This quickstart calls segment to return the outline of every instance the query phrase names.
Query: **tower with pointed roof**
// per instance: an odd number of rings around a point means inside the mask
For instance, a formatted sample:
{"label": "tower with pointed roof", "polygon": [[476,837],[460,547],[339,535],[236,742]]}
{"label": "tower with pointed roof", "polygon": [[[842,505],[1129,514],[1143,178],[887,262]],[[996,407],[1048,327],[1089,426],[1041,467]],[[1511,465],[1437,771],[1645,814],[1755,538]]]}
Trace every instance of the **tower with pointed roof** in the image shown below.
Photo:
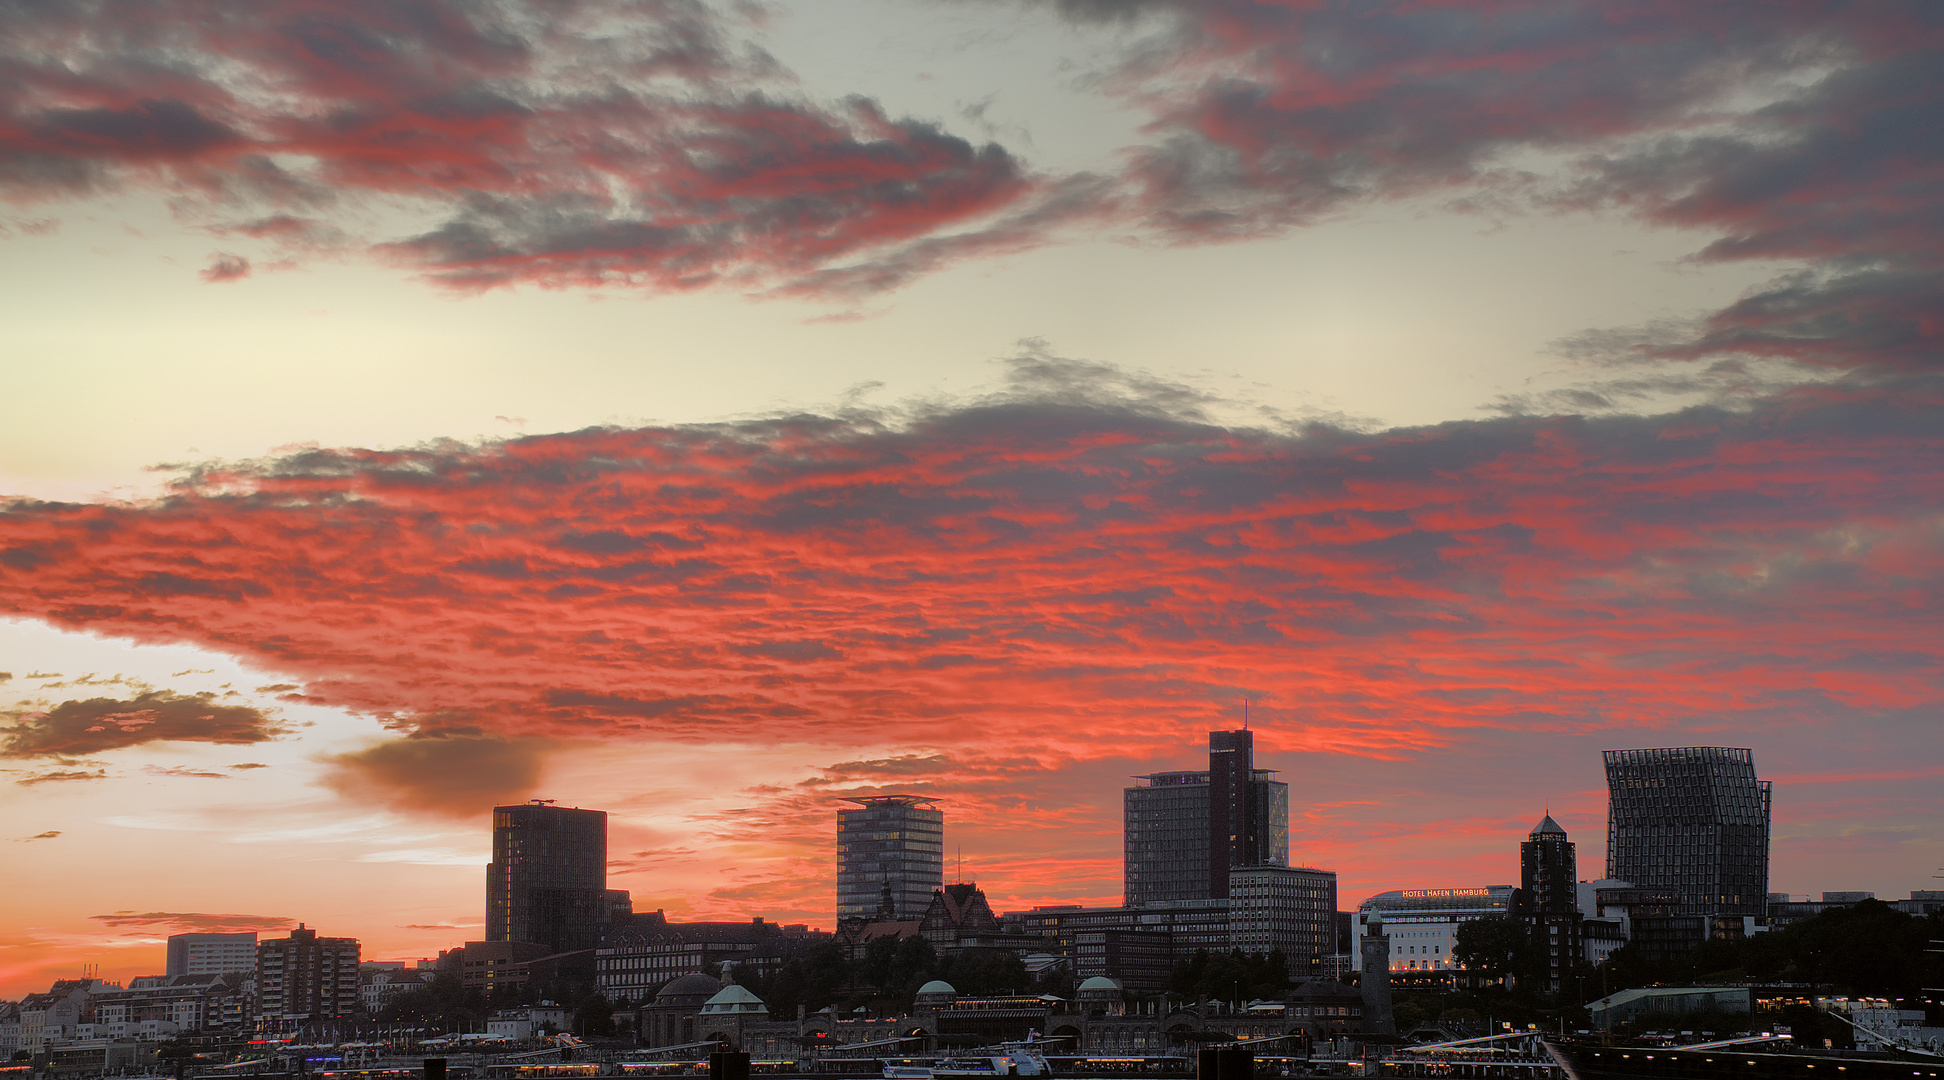
{"label": "tower with pointed roof", "polygon": [[1521,886],[1514,900],[1514,913],[1526,923],[1538,955],[1545,957],[1537,988],[1547,993],[1559,993],[1570,979],[1584,952],[1582,919],[1577,898],[1576,846],[1548,812],[1521,845]]}

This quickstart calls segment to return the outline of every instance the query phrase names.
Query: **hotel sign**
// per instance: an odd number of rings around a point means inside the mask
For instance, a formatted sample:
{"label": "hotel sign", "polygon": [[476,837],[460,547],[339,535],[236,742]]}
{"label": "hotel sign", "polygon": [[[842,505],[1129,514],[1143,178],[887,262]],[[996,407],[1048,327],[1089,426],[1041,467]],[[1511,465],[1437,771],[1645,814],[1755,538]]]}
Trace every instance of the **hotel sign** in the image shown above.
{"label": "hotel sign", "polygon": [[1403,890],[1400,894],[1403,899],[1464,899],[1489,898],[1490,894],[1489,889],[1414,890]]}

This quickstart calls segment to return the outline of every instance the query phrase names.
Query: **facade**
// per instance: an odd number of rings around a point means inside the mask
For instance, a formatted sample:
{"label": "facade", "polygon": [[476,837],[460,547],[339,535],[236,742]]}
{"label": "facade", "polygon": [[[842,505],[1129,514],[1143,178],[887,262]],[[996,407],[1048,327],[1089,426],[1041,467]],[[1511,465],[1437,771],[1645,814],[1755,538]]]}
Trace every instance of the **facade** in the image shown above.
{"label": "facade", "polygon": [[1617,936],[1650,962],[1662,962],[1692,950],[1707,936],[1710,920],[1704,916],[1679,914],[1679,895],[1672,889],[1619,884],[1595,889],[1595,910],[1591,913],[1599,921],[1617,928]]}
{"label": "facade", "polygon": [[1289,864],[1288,785],[1273,779],[1274,771],[1254,768],[1252,731],[1209,732],[1209,770],[1159,773],[1135,778],[1142,783],[1124,790],[1125,904],[1131,908],[1164,901],[1220,899],[1227,897],[1229,871],[1236,867]]}
{"label": "facade", "polygon": [[838,811],[837,838],[837,919],[878,918],[891,921],[920,920],[930,906],[933,892],[944,887],[943,813],[929,799],[905,794],[848,799],[859,806]]}
{"label": "facade", "polygon": [[1610,798],[1606,877],[1674,891],[1676,915],[1760,919],[1766,916],[1772,784],[1757,778],[1749,749],[1714,746],[1604,751]]}
{"label": "facade", "polygon": [[255,967],[256,1015],[259,1026],[274,1028],[301,1024],[308,1021],[352,1016],[359,1007],[359,942],[352,938],[320,938],[316,931],[301,925],[286,938],[258,941]]}
{"label": "facade", "polygon": [[253,971],[255,965],[257,934],[253,932],[241,933],[207,933],[171,935],[167,940],[166,971],[167,976],[208,975]]}
{"label": "facade", "polygon": [[1279,949],[1290,961],[1292,973],[1308,973],[1312,960],[1335,953],[1336,873],[1312,868],[1267,865],[1233,869],[1229,876],[1230,945],[1250,953],[1267,953]]}
{"label": "facade", "polygon": [[613,1002],[642,1002],[650,1000],[650,995],[678,977],[701,973],[715,979],[725,964],[771,974],[792,957],[802,954],[814,945],[833,940],[832,935],[801,924],[780,925],[757,918],[747,922],[672,923],[638,915],[634,925],[618,930],[595,956],[596,988]]}
{"label": "facade", "polygon": [[544,946],[549,954],[596,948],[618,902],[606,889],[607,819],[605,812],[555,806],[543,800],[525,804],[494,809],[493,858],[487,869],[486,937],[489,942],[526,942]]}
{"label": "facade", "polygon": [[[1458,926],[1475,918],[1510,915],[1516,890],[1507,884],[1476,888],[1413,890],[1394,890],[1374,896],[1360,904],[1356,919],[1360,928],[1366,927],[1374,920],[1382,922],[1389,945],[1389,971],[1452,970],[1459,966],[1452,958]],[[1356,954],[1361,972],[1370,961],[1367,946]]]}
{"label": "facade", "polygon": [[936,949],[943,951],[958,947],[962,940],[990,939],[1000,933],[1000,924],[983,892],[972,882],[957,882],[936,890],[920,922],[920,932]]}
{"label": "facade", "polygon": [[1521,845],[1522,884],[1515,903],[1516,914],[1526,925],[1536,946],[1546,955],[1546,965],[1539,989],[1545,993],[1558,994],[1586,954],[1582,918],[1577,893],[1576,847],[1562,828],[1548,814]]}

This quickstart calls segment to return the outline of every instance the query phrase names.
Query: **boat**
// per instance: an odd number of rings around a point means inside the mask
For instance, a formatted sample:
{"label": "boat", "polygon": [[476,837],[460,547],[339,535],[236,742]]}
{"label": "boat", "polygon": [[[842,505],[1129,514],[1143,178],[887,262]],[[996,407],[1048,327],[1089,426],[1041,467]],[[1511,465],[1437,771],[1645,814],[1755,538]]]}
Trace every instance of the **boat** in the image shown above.
{"label": "boat", "polygon": [[1944,1056],[1906,1051],[1873,1052],[1816,1050],[1795,1045],[1781,1038],[1747,1038],[1685,1046],[1617,1046],[1578,1040],[1545,1038],[1542,1045],[1569,1080],[1658,1080],[1675,1077],[1684,1080],[1921,1080],[1944,1080]]}
{"label": "boat", "polygon": [[939,1058],[927,1064],[902,1063],[887,1065],[883,1069],[884,1080],[957,1080],[961,1078],[1000,1077],[1050,1077],[1053,1070],[1042,1053],[1025,1043],[1006,1043],[995,1052]]}

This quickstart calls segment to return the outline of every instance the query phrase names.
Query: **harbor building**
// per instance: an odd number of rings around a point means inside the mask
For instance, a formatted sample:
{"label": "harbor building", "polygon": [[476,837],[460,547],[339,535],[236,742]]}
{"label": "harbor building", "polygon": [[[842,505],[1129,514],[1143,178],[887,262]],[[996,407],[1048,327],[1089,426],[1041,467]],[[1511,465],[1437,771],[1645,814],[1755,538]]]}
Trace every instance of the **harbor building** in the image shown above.
{"label": "harbor building", "polygon": [[847,799],[858,806],[837,811],[837,918],[891,921],[920,921],[931,906],[934,891],[944,888],[943,812],[935,807],[934,800],[918,796],[897,794]]}
{"label": "harbor building", "polygon": [[[1476,888],[1393,890],[1373,896],[1358,906],[1357,936],[1367,938],[1371,922],[1380,922],[1388,942],[1389,971],[1452,970],[1459,966],[1452,958],[1458,927],[1471,919],[1510,915],[1516,889],[1508,884]],[[1355,953],[1360,971],[1371,962],[1367,948]]]}

